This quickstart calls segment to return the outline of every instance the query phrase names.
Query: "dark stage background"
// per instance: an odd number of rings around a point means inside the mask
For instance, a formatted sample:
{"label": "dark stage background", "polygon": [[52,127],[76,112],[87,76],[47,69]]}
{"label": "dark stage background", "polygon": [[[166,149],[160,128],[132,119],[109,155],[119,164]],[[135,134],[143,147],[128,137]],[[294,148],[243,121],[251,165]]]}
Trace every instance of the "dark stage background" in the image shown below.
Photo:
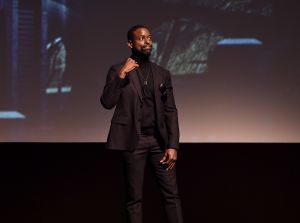
{"label": "dark stage background", "polygon": [[125,59],[130,53],[126,45],[126,33],[129,27],[138,23],[148,25],[152,30],[154,42],[153,60],[172,72],[174,89],[179,115],[181,142],[300,142],[299,71],[298,67],[299,49],[298,9],[296,4],[288,1],[254,0],[245,1],[237,0],[187,0],[118,1],[78,0],[0,0],[0,141],[22,142],[27,141],[39,142],[48,141],[105,142],[113,111],[103,110],[99,101],[108,68],[112,65]]}
{"label": "dark stage background", "polygon": [[[0,157],[1,196],[0,221],[7,223],[23,222],[38,223],[63,223],[67,222],[80,223],[85,222],[94,223],[99,222],[120,223],[125,222],[125,215],[123,207],[124,197],[124,182],[122,166],[118,155],[110,151],[104,150],[104,144],[99,143],[65,144],[27,144],[28,148],[24,149],[23,144],[1,144]],[[242,223],[280,223],[284,222],[296,223],[300,221],[299,210],[300,188],[299,173],[299,157],[298,145],[286,144],[217,144],[203,143],[201,144],[182,144],[177,165],[179,190],[181,195],[185,222],[192,222],[215,223],[219,222]],[[158,188],[154,183],[150,171],[146,168],[144,195],[145,223],[162,222],[162,207],[160,203]]]}

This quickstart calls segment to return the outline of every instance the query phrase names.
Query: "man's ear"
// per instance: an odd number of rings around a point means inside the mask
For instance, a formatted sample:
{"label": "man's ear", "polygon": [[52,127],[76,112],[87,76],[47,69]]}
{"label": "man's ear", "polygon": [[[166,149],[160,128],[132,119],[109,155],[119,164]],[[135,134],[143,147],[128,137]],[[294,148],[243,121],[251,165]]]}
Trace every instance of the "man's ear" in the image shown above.
{"label": "man's ear", "polygon": [[133,46],[132,40],[128,40],[127,44],[129,48],[131,48],[132,50]]}

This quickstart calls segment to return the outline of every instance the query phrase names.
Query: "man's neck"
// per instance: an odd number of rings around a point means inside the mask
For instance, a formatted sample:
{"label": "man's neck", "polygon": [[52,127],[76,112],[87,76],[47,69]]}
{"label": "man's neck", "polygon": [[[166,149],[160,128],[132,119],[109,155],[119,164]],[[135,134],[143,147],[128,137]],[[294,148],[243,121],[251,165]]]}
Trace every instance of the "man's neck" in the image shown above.
{"label": "man's neck", "polygon": [[141,64],[150,62],[149,60],[149,56],[141,54],[135,53],[133,52],[131,56],[130,57],[135,60],[136,60],[138,64]]}

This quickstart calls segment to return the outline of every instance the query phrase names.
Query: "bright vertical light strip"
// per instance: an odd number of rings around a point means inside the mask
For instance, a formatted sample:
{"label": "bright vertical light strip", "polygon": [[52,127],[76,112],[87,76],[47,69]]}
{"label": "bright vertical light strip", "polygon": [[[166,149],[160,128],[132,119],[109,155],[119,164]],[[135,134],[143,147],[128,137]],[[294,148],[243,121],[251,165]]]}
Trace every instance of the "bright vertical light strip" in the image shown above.
{"label": "bright vertical light strip", "polygon": [[20,112],[14,111],[3,111],[1,112],[0,110],[0,119],[24,119],[26,118],[25,115],[21,114]]}
{"label": "bright vertical light strip", "polygon": [[63,12],[61,15],[62,22],[63,26],[63,29],[66,25],[67,15],[66,16],[67,13],[66,0],[63,0],[61,1]]}
{"label": "bright vertical light strip", "polygon": [[18,24],[19,18],[19,12],[18,14],[19,6],[19,1],[17,0],[12,0],[10,4],[11,10],[10,8],[11,12],[10,19],[8,19],[9,22],[8,27],[10,27],[8,34],[9,41],[10,47],[11,45],[10,51],[11,71],[10,69],[11,74],[10,83],[10,88],[12,89],[10,92],[12,98],[12,102],[11,106],[16,107],[18,103],[18,98],[16,88],[17,90],[17,81],[16,81],[18,77],[18,53],[17,55],[19,43],[18,42],[18,32],[19,22]]}

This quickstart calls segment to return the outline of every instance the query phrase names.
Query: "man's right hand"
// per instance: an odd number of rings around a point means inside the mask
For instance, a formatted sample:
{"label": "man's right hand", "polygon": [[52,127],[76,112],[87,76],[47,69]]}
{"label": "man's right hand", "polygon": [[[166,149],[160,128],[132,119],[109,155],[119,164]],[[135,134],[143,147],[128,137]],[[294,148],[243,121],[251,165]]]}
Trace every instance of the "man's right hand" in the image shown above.
{"label": "man's right hand", "polygon": [[122,80],[123,79],[126,77],[127,73],[128,73],[138,67],[139,67],[139,66],[136,61],[130,58],[128,58],[123,66],[120,70],[119,72],[119,76]]}

